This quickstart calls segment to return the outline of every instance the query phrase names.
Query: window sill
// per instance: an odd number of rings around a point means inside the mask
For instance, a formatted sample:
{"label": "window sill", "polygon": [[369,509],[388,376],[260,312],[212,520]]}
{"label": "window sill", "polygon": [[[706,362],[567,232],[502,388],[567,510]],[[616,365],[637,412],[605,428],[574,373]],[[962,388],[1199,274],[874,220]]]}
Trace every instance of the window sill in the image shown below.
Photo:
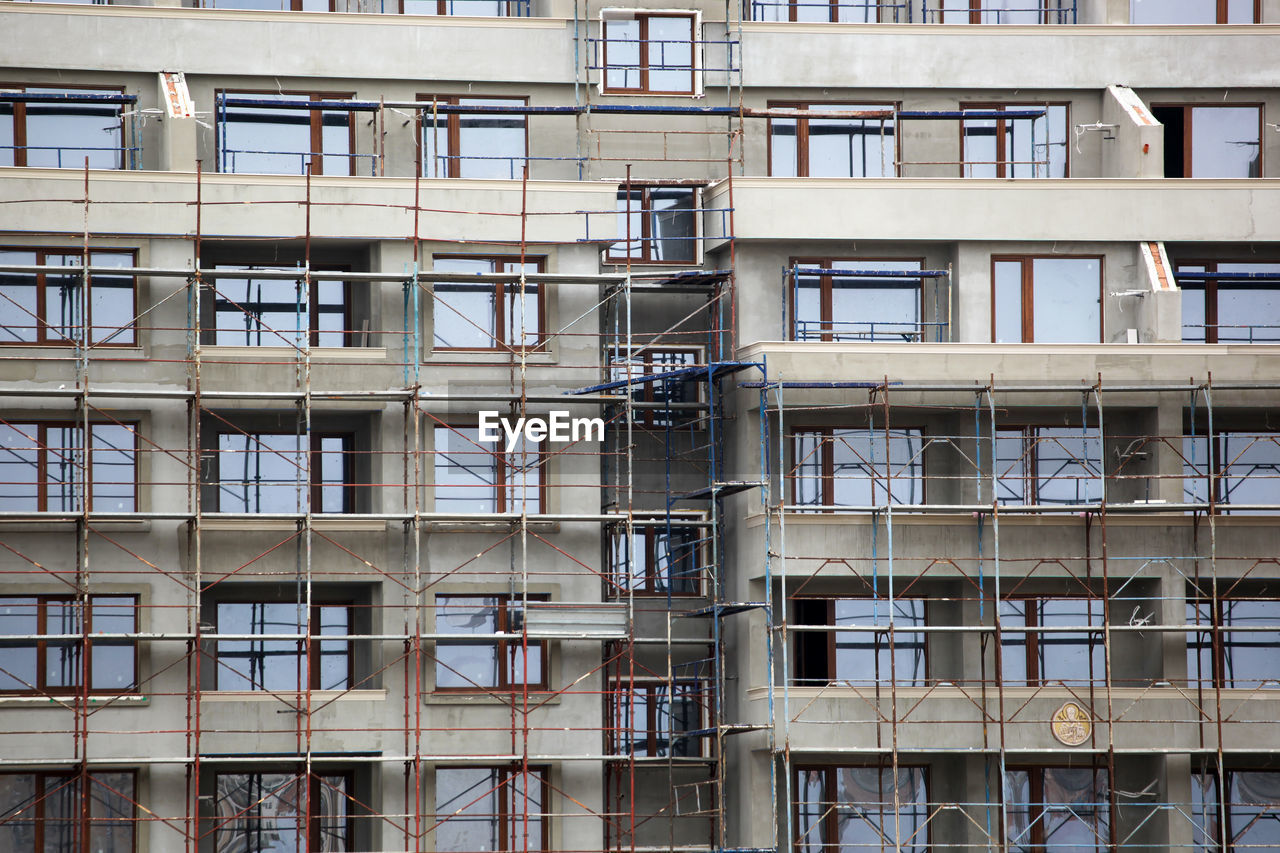
{"label": "window sill", "polygon": [[[212,703],[279,703],[282,697],[291,698],[299,694],[293,690],[271,691],[215,691],[201,691],[200,697],[202,701]],[[374,701],[384,701],[387,697],[387,689],[357,689],[355,690],[315,690],[309,691],[313,699],[325,702]]]}
{"label": "window sill", "polygon": [[[518,706],[523,704],[523,694],[519,692],[507,692],[437,692],[423,693],[423,704],[429,706],[461,706],[473,705],[510,707],[513,703]],[[531,690],[529,694],[530,709],[545,705],[559,705],[561,701],[561,694],[541,690],[535,691]]]}
{"label": "window sill", "polygon": [[[39,708],[46,709],[62,707],[70,709],[80,704],[80,696],[11,695],[9,696],[0,696],[0,709],[9,708]],[[124,708],[145,707],[150,705],[150,697],[142,694],[96,694],[89,697],[88,702],[89,707],[109,707]]]}

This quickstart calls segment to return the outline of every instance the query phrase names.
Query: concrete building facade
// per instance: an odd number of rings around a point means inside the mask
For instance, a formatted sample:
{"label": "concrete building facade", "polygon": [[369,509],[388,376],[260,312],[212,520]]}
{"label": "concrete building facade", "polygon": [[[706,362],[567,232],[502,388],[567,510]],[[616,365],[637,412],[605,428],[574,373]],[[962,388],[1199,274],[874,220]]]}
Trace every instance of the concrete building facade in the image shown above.
{"label": "concrete building facade", "polygon": [[741,4],[514,0],[159,0],[144,5],[4,2],[0,12],[0,852],[853,853],[858,850],[1233,851],[1280,848],[1280,157],[1280,0],[753,0]]}

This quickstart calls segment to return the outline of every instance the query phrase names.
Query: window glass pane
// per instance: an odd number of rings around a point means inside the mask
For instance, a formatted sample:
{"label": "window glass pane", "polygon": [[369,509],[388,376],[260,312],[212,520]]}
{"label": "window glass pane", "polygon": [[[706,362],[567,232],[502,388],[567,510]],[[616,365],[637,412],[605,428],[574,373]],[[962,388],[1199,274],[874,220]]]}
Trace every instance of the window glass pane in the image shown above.
{"label": "window glass pane", "polygon": [[[302,347],[305,343],[309,311],[302,281],[259,278],[218,278],[214,283],[215,345]],[[218,265],[218,269],[252,270],[256,267],[236,265]]]}
{"label": "window glass pane", "polygon": [[1227,0],[1227,18],[1225,23],[1234,24],[1242,24],[1259,23],[1255,11],[1254,0]]}
{"label": "window glass pane", "polygon": [[838,506],[858,506],[881,505],[885,503],[916,504],[923,502],[923,478],[920,430],[875,430],[838,430],[833,433],[828,450],[832,455],[834,504]]}
{"label": "window glass pane", "polygon": [[502,783],[499,770],[495,768],[437,768],[435,775],[435,820],[439,822],[434,829],[435,849],[439,851],[498,851],[502,849],[499,832],[501,811],[499,801]]}
{"label": "window glass pane", "polygon": [[[994,119],[965,119],[963,123],[963,177],[994,178],[999,176],[998,159],[998,121]],[[976,107],[972,110],[984,110],[988,108]]]}
{"label": "window glass pane", "polygon": [[509,776],[507,782],[510,797],[508,839],[508,850],[523,853],[527,851],[538,851],[543,849],[542,837],[543,833],[542,819],[544,792],[541,774],[537,772],[524,772],[516,771]]}
{"label": "window glass pane", "polygon": [[318,468],[318,476],[320,491],[320,504],[317,511],[325,513],[340,513],[350,511],[347,499],[350,489],[347,476],[348,458],[350,454],[350,441],[347,437],[337,436],[324,436],[319,439],[319,451],[312,463]]}
{"label": "window glass pane", "polygon": [[[434,178],[450,177],[452,173],[451,164],[456,158],[449,149],[449,115],[423,108],[421,112],[423,157],[422,176]],[[437,0],[429,0],[429,4],[434,10]],[[449,103],[451,100],[444,100],[439,103]]]}
{"label": "window glass pane", "polygon": [[12,103],[0,103],[0,166],[14,166],[16,158],[14,127],[14,107]]}
{"label": "window glass pane", "polygon": [[[1066,105],[1045,106],[1046,116],[1030,119],[1008,119],[1003,121],[1006,143],[1005,147],[1006,157],[1010,162],[1006,164],[1005,175],[1012,177],[1065,177],[1067,156]],[[1029,105],[1024,107],[1010,106],[1008,110],[1029,109],[1035,108]]]}
{"label": "window glass pane", "polygon": [[[1032,444],[1026,440],[1026,435],[1024,429],[998,429],[996,433],[994,460],[996,499],[999,503],[1018,505],[1028,503],[1032,491],[1028,476],[1028,471],[1032,454]],[[982,450],[988,450],[990,444],[984,443]]]}
{"label": "window glass pane", "polygon": [[[518,281],[509,282],[504,287],[505,304],[502,343],[518,347],[532,347],[540,344],[541,314],[540,285],[526,280],[523,285]],[[538,265],[534,263],[525,264],[522,271],[520,263],[503,263],[502,272],[530,274],[538,272]]]}
{"label": "window glass pane", "polygon": [[1208,503],[1210,489],[1208,473],[1221,463],[1215,459],[1211,468],[1209,456],[1211,447],[1205,435],[1184,436],[1182,449],[1183,461],[1183,488],[1184,500],[1189,503]]}
{"label": "window glass pane", "polygon": [[[35,690],[38,685],[37,647],[35,641],[30,641],[26,644],[0,643],[0,692]],[[39,632],[37,599],[33,597],[5,597],[0,600],[0,636],[33,636]],[[14,777],[0,776],[0,783]]]}
{"label": "window glass pane", "polygon": [[[319,660],[312,665],[319,665],[319,688],[323,690],[337,690],[351,688],[350,657],[349,651],[350,643],[347,639],[322,640],[317,642]],[[319,636],[348,635],[352,633],[350,621],[350,608],[345,605],[320,605],[318,609],[319,626],[312,625],[313,636],[318,630]]]}
{"label": "window glass pane", "polygon": [[794,482],[794,499],[796,504],[809,505],[823,505],[827,502],[823,461],[830,440],[824,433],[814,432],[798,432],[794,439],[795,448],[794,453],[795,466],[793,472]]}
{"label": "window glass pane", "polygon": [[219,473],[218,510],[222,512],[273,513],[301,513],[309,502],[309,485],[307,479],[307,437],[298,435],[259,433],[254,434],[218,434],[218,469]]}
{"label": "window glass pane", "polygon": [[1109,802],[1107,790],[1107,771],[1084,768],[1043,768],[1043,780],[1045,853],[1079,853],[1083,851],[1108,850]]}
{"label": "window glass pane", "polygon": [[[77,639],[55,640],[45,641],[45,663],[43,676],[45,685],[52,689],[76,687],[82,683],[81,645]],[[77,635],[82,633],[81,610],[77,603],[68,600],[46,600],[45,605],[45,623],[41,633],[48,635]]]}
{"label": "window glass pane", "polygon": [[970,22],[970,0],[932,0],[928,8],[936,10],[929,21],[933,23],[966,24]]}
{"label": "window glass pane", "polygon": [[1280,636],[1275,629],[1280,626],[1280,604],[1272,601],[1226,600],[1221,603],[1224,626],[1239,628],[1258,627],[1259,631],[1222,631],[1223,661],[1224,665],[1223,686],[1238,688],[1280,688]]}
{"label": "window glass pane", "polygon": [[994,340],[998,343],[1010,343],[1023,342],[1022,319],[1023,310],[1022,299],[1022,283],[1023,261],[996,261],[994,265],[994,318],[995,328]]}
{"label": "window glass pane", "polygon": [[[28,166],[82,168],[87,157],[91,169],[123,169],[121,105],[102,103],[51,103],[27,102],[26,107],[26,161]],[[118,95],[120,90],[66,89],[27,87],[26,92],[37,94]]]}
{"label": "window glass pane", "polygon": [[[433,347],[441,348],[493,349],[499,346],[497,286],[490,282],[463,283],[455,282],[439,282],[434,287]],[[436,270],[446,272],[492,273],[496,271],[494,260],[478,258],[436,258],[433,265]]]}
{"label": "window glass pane", "polygon": [[536,443],[530,442],[522,437],[517,440],[513,452],[504,455],[507,472],[507,482],[508,504],[506,511],[536,513],[540,511],[540,494],[543,472],[543,457],[538,451]]}
{"label": "window glass pane", "polygon": [[1001,679],[1008,684],[1025,684],[1030,682],[1031,676],[1028,670],[1028,636],[1025,630],[1031,623],[1028,616],[1034,619],[1034,601],[1023,599],[1001,600],[998,605],[1001,627]]}
{"label": "window glass pane", "polygon": [[92,510],[99,512],[131,512],[135,509],[136,469],[136,439],[133,430],[125,426],[113,424],[96,424],[91,426],[92,448],[91,458],[92,472]]}
{"label": "window glass pane", "polygon": [[312,286],[316,292],[318,300],[317,315],[314,324],[318,332],[316,345],[322,347],[340,347],[348,345],[347,331],[354,334],[357,330],[348,328],[349,323],[346,313],[348,290],[346,283],[335,281],[313,281]]}
{"label": "window glass pane", "polygon": [[290,851],[303,849],[302,818],[303,780],[291,774],[247,773],[243,774],[221,774],[217,776],[214,806],[216,815],[215,846],[217,850],[268,851]]}
{"label": "window glass pane", "polygon": [[34,805],[37,799],[37,783],[35,774],[7,773],[0,775],[0,848],[13,851],[34,850],[36,825]]}
{"label": "window glass pane", "polygon": [[1095,343],[1100,341],[1101,329],[1100,319],[1101,261],[1093,258],[1037,258],[1033,260],[1034,340],[1038,343]]}
{"label": "window glass pane", "polygon": [[133,774],[121,772],[99,772],[90,775],[90,849],[96,853],[128,853],[134,850],[135,787]]}
{"label": "window glass pane", "polygon": [[[465,178],[490,178],[513,179],[522,176],[526,146],[526,117],[518,114],[461,114],[458,119],[459,129],[459,176]],[[461,98],[458,103],[466,105],[521,107],[525,102],[521,99]]]}
{"label": "window glass pane", "polygon": [[1070,427],[1038,427],[1030,434],[1034,443],[1031,454],[1035,461],[1035,502],[1045,504],[1068,504],[1096,502],[1101,499],[1102,489],[1100,462],[1101,452],[1100,439],[1096,431]]}
{"label": "window glass pane", "polygon": [[691,189],[671,188],[653,188],[648,191],[650,210],[646,212],[650,215],[652,243],[650,247],[651,258],[656,261],[691,262],[696,258],[695,192]]}
{"label": "window glass pane", "polygon": [[[500,682],[499,671],[498,642],[491,639],[472,644],[459,644],[453,641],[438,643],[436,650],[436,687],[443,688],[496,687]],[[437,601],[437,632],[443,634],[493,634],[499,631],[498,620],[499,600],[491,597],[438,596]]]}
{"label": "window glass pane", "polygon": [[823,853],[826,849],[826,822],[824,818],[831,806],[825,791],[826,771],[816,770],[800,771],[797,794],[798,842],[796,846],[799,853]]}
{"label": "window glass pane", "polygon": [[1007,769],[1005,773],[1005,785],[1007,800],[1007,825],[1006,835],[1010,849],[1019,852],[1032,849],[1031,818],[1032,799],[1031,794],[1030,771],[1017,769]]}
{"label": "window glass pane", "polygon": [[[31,342],[38,340],[37,276],[33,273],[0,272],[0,343]],[[35,252],[0,250],[0,264],[11,265],[36,265],[38,261]],[[0,166],[6,164],[0,159]]]}
{"label": "window glass pane", "polygon": [[[896,121],[892,117],[885,119],[808,119],[809,142],[808,147],[809,166],[808,175],[812,177],[886,177],[896,175]],[[815,104],[814,109],[859,111],[872,110],[892,110],[892,105],[882,104]]]}
{"label": "window glass pane", "polygon": [[[514,685],[531,684],[539,684],[543,681],[542,665],[541,644],[533,641],[523,644],[518,640],[508,641],[507,650],[507,671],[509,675],[509,682]],[[517,630],[512,626],[509,631]]]}
{"label": "window glass pane", "polygon": [[1256,107],[1214,107],[1192,107],[1192,176],[1199,178],[1230,177],[1260,177],[1261,171],[1260,110]]}
{"label": "window glass pane", "polygon": [[[136,688],[135,665],[135,648],[133,642],[128,640],[94,640],[92,645],[91,666],[91,690],[127,691]],[[136,631],[136,600],[127,596],[94,596],[91,600],[91,629],[94,634],[111,633],[130,633]]]}
{"label": "window glass pane", "polygon": [[636,20],[607,19],[603,22],[605,35],[606,69],[605,86],[610,89],[639,89],[641,85],[640,58],[641,53],[640,36],[640,23]]}
{"label": "window glass pane", "polygon": [[1220,436],[1220,455],[1218,470],[1222,476],[1219,499],[1223,504],[1280,504],[1280,434],[1268,433],[1227,433]]}
{"label": "window glass pane", "polygon": [[[1101,634],[1083,631],[1039,633],[1037,658],[1041,682],[1071,686],[1105,681],[1105,659]],[[1040,626],[1057,628],[1102,625],[1102,602],[1089,599],[1051,598],[1039,600]]]}
{"label": "window glass pane", "polygon": [[[217,644],[217,690],[297,690],[306,680],[305,659],[300,655],[298,639],[253,640],[220,640]],[[233,603],[221,602],[216,607],[218,634],[291,635],[305,632],[305,609],[292,602],[267,602]]]}
{"label": "window glass pane", "polygon": [[685,16],[648,16],[647,62],[649,70],[649,90],[657,92],[691,92],[693,88],[693,18]]}
{"label": "window glass pane", "polygon": [[[308,109],[234,106],[226,108],[220,124],[220,172],[283,174],[304,174],[312,152],[312,111]],[[304,94],[227,93],[229,97],[242,97],[268,101],[301,101],[310,98]],[[346,173],[346,169],[339,169],[338,174]],[[324,141],[330,142],[327,132]]]}
{"label": "window glass pane", "polygon": [[925,604],[921,599],[896,599],[892,602],[874,599],[838,599],[833,602],[835,626],[894,627],[893,648],[891,655],[889,633],[835,631],[835,678],[838,682],[854,684],[889,683],[892,676],[900,686],[922,686],[926,681],[926,651],[924,634],[909,629],[925,626]]}
{"label": "window glass pane", "polygon": [[39,509],[39,427],[35,424],[25,423],[0,423],[0,511],[34,511]]}
{"label": "window glass pane", "polygon": [[[920,340],[923,335],[921,311],[922,301],[922,279],[894,278],[879,279],[866,277],[846,278],[837,275],[832,277],[832,334],[834,340]],[[833,268],[866,271],[909,271],[922,269],[919,261],[889,261],[855,260],[834,262]]]}
{"label": "window glass pane", "polygon": [[1217,848],[1217,839],[1219,835],[1219,817],[1217,785],[1216,775],[1209,773],[1193,773],[1191,782],[1192,806],[1193,844],[1198,849],[1212,850]]}
{"label": "window glass pane", "polygon": [[612,257],[633,258],[642,258],[644,253],[643,224],[644,215],[643,204],[644,194],[643,190],[632,190],[628,196],[627,190],[620,190],[617,197],[616,207],[617,211],[617,234],[621,239],[610,246],[608,253]]}
{"label": "window glass pane", "polygon": [[47,426],[43,428],[46,460],[45,482],[47,495],[47,510],[57,512],[68,512],[79,511],[79,498],[84,474],[82,436],[79,427]]}
{"label": "window glass pane", "polygon": [[[1280,341],[1280,284],[1273,282],[1248,283],[1221,281],[1217,285],[1218,342],[1263,342],[1272,343]],[[1219,273],[1280,273],[1280,263],[1220,263],[1215,266]],[[1184,325],[1188,322],[1184,315]]]}
{"label": "window glass pane", "polygon": [[[1182,312],[1182,341],[1187,342],[1195,342],[1202,343],[1207,341],[1206,289],[1203,284],[1188,283],[1179,283],[1179,287],[1182,292],[1181,304]],[[1183,266],[1178,270],[1185,270]]]}
{"label": "window glass pane", "polygon": [[923,853],[927,848],[928,833],[925,828],[928,814],[923,768],[898,768],[896,778],[892,769],[842,767],[837,769],[837,801],[836,820],[840,846],[847,849],[881,849],[884,845],[910,853]]}
{"label": "window glass pane", "polygon": [[[981,0],[982,11],[979,18],[981,24],[1011,24],[1032,25],[1042,23],[1042,9],[1054,9],[1055,0]],[[1049,19],[1058,22],[1056,15]]]}
{"label": "window glass pane", "polygon": [[822,314],[821,284],[822,276],[800,275],[795,278],[794,303],[794,318],[795,332],[794,336],[796,340],[821,340],[824,333],[831,333],[830,320],[824,321]]}
{"label": "window glass pane", "polygon": [[662,592],[668,589],[675,594],[692,594],[698,591],[700,584],[700,571],[698,556],[699,534],[695,528],[677,528],[666,531],[661,529],[654,531],[654,558],[657,570],[654,580],[655,591]]}
{"label": "window glass pane", "polygon": [[[124,345],[135,343],[134,326],[134,281],[132,277],[98,272],[91,277],[90,306],[92,327],[90,338],[91,343],[98,344],[102,343]],[[91,266],[127,267],[134,265],[132,256],[125,253],[94,252],[91,256]]]}
{"label": "window glass pane", "polygon": [[435,485],[435,507],[437,512],[499,512],[498,475],[498,452],[505,446],[503,436],[496,442],[480,442],[478,427],[438,427],[434,429],[435,443],[434,481]]}
{"label": "window glass pane", "polygon": [[769,123],[770,139],[770,176],[793,177],[798,175],[797,119],[771,119]]}
{"label": "window glass pane", "polygon": [[1235,850],[1260,849],[1275,849],[1280,846],[1280,780],[1280,772],[1240,772],[1229,773],[1230,785],[1229,792],[1230,825],[1233,835],[1232,841]]}
{"label": "window glass pane", "polygon": [[42,779],[44,798],[42,802],[43,812],[44,853],[63,853],[80,849],[81,802],[79,777],[44,775]]}
{"label": "window glass pane", "polygon": [[1213,646],[1213,609],[1211,603],[1188,601],[1186,605],[1187,625],[1203,626],[1200,630],[1189,631],[1187,637],[1187,677],[1189,685],[1194,686],[1198,684],[1208,688],[1213,687],[1215,672]]}
{"label": "window glass pane", "polygon": [[[350,114],[345,111],[326,110],[320,112],[322,164],[323,174],[334,175],[345,175],[356,174],[361,171],[356,164],[362,159],[352,156],[352,124]],[[365,174],[372,174],[371,168]],[[368,167],[367,159],[364,164]]]}
{"label": "window glass pane", "polygon": [[45,263],[51,266],[56,265],[75,269],[65,273],[49,271],[45,275],[45,298],[44,319],[47,340],[58,343],[68,343],[80,339],[83,320],[82,287],[83,277],[80,271],[82,255],[60,254],[46,254]]}
{"label": "window glass pane", "polygon": [[[1217,0],[1132,0],[1131,11],[1131,23],[1143,25],[1164,25],[1169,24],[1196,25],[1213,24],[1217,22]],[[1250,6],[1250,19],[1253,10]]]}

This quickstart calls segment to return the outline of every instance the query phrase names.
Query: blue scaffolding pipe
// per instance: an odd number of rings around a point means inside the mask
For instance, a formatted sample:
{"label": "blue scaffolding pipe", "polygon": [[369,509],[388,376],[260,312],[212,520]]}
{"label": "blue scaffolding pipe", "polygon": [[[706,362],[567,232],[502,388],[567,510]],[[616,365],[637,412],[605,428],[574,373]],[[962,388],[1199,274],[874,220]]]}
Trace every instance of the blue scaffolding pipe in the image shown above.
{"label": "blue scaffolding pipe", "polygon": [[714,362],[709,364],[692,366],[676,370],[650,374],[639,375],[628,378],[576,389],[566,392],[566,395],[580,395],[655,382],[700,377],[704,377],[708,381],[726,373],[762,366],[758,363],[750,362]]}
{"label": "blue scaffolding pipe", "polygon": [[[767,387],[780,387],[786,389],[873,389],[904,384],[899,381],[892,381],[887,383],[883,381],[841,381],[819,382],[793,381],[774,381],[766,383],[761,381],[741,382],[739,387],[746,389],[757,389]],[[966,387],[964,390],[973,390]]]}
{"label": "blue scaffolding pipe", "polygon": [[1280,281],[1280,271],[1273,272],[1174,272],[1175,280],[1200,281],[1258,281],[1262,282],[1273,281]]}
{"label": "blue scaffolding pipe", "polygon": [[0,94],[0,102],[72,103],[136,104],[137,95],[119,94],[42,93],[10,92]]}
{"label": "blue scaffolding pipe", "polygon": [[913,280],[927,278],[944,278],[949,276],[949,272],[945,270],[853,270],[799,267],[785,268],[794,275],[825,276],[848,278],[900,278]]}

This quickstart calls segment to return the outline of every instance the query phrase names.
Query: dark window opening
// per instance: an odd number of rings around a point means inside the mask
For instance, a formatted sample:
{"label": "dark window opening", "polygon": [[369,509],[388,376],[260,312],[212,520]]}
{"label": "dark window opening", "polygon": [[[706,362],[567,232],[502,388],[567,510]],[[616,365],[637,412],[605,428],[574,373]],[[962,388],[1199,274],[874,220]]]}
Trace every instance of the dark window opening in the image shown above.
{"label": "dark window opening", "polygon": [[[796,682],[801,686],[862,686],[894,683],[900,686],[924,686],[927,679],[926,635],[910,629],[926,627],[926,602],[918,598],[887,599],[873,598],[799,599],[794,604],[796,617],[795,648],[797,657]],[[835,630],[803,630],[801,626],[825,626]],[[839,628],[873,630],[843,630]]]}
{"label": "dark window opening", "polygon": [[1155,119],[1164,125],[1165,178],[1254,178],[1262,176],[1262,152],[1263,108],[1259,105],[1220,105],[1152,105],[1151,111]]}

